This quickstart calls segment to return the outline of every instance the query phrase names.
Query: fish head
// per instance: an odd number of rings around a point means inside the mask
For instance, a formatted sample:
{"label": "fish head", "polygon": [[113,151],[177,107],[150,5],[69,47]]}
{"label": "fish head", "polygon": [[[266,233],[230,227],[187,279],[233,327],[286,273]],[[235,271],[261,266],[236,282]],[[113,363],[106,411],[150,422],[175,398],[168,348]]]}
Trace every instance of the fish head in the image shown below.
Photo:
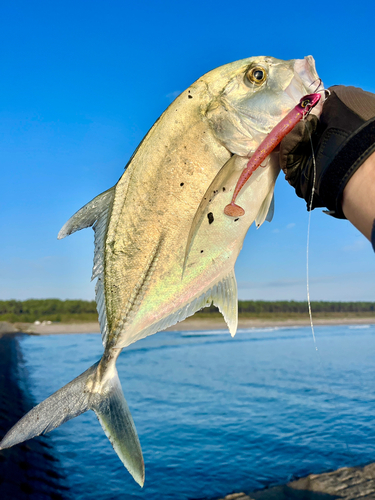
{"label": "fish head", "polygon": [[[315,62],[312,56],[286,61],[264,56],[253,57],[224,66],[207,74],[207,87],[211,96],[211,100],[205,110],[205,115],[217,139],[232,153],[241,156],[248,156],[291,109],[298,104],[302,97],[315,91],[318,86],[315,82],[321,82],[315,69]],[[312,112],[318,116],[321,112],[323,103],[319,103]]]}

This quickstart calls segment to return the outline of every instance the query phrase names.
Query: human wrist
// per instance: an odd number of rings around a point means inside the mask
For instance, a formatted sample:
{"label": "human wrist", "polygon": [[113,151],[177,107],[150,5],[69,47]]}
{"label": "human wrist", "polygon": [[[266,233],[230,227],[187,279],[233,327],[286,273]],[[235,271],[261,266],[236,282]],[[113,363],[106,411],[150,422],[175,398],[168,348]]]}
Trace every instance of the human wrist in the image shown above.
{"label": "human wrist", "polygon": [[356,171],[351,177],[344,188],[342,198],[342,210],[346,218],[370,241],[375,215],[375,153],[373,153]]}
{"label": "human wrist", "polygon": [[[345,214],[342,209],[342,203],[343,193],[347,185],[352,177],[357,171],[375,151],[375,117],[364,123],[350,135],[346,137],[343,131],[339,129],[331,128],[324,136],[317,160],[326,161],[326,151],[338,147],[331,162],[322,171],[322,175],[319,182],[320,186],[319,193],[326,206],[337,218],[345,218]],[[362,172],[367,171],[366,167]]]}

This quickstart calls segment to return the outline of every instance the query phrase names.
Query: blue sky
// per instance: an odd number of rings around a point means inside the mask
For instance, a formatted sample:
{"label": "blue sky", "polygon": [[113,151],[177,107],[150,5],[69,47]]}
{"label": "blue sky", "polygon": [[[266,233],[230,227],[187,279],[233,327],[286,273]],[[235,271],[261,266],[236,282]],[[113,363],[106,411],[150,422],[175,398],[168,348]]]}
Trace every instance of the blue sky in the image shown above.
{"label": "blue sky", "polygon": [[[269,55],[283,59],[301,58],[309,54],[314,56],[319,74],[327,86],[337,83],[356,85],[375,93],[375,48],[373,23],[375,8],[373,1],[363,1],[355,7],[342,1],[319,3],[311,7],[298,2],[192,1],[185,3],[166,1],[153,2],[97,1],[15,1],[3,3],[0,9],[0,164],[2,183],[0,230],[0,299],[46,298],[50,297],[94,299],[94,285],[90,280],[93,250],[93,232],[89,228],[61,241],[56,239],[59,229],[74,212],[95,196],[115,184],[130,156],[149,128],[168,105],[176,92],[183,90],[204,73],[217,66],[250,56]],[[257,299],[304,300],[306,296],[306,240],[308,215],[303,203],[280,175],[276,189],[276,208],[274,220],[257,230],[251,227],[236,267],[240,298]],[[335,220],[315,209],[311,219],[310,271],[312,300],[375,300],[374,280],[375,260],[370,244],[346,221]]]}

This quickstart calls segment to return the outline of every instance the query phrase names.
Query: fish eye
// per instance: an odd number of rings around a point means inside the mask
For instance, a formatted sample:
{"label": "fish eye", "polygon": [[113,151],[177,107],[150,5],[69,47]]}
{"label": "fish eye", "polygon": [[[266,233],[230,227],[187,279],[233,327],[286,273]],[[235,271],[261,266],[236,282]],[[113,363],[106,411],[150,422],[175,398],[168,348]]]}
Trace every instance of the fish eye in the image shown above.
{"label": "fish eye", "polygon": [[266,79],[267,78],[267,74],[264,68],[260,66],[257,66],[250,68],[246,74],[247,79],[253,84],[259,85],[263,83]]}

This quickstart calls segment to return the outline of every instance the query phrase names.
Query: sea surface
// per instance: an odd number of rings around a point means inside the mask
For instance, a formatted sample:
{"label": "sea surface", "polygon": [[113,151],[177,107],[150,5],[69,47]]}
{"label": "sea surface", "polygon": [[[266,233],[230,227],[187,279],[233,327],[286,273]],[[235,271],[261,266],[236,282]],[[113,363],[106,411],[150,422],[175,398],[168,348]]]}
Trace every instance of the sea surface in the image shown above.
{"label": "sea surface", "polygon": [[[143,490],[136,484],[121,463],[91,411],[65,424],[50,434],[54,452],[68,481],[69,491],[67,499],[173,499],[178,500],[216,498],[235,491],[249,491],[287,482],[293,478],[346,466],[365,464],[375,460],[375,325],[315,327],[316,347],[309,328],[272,328],[240,330],[234,339],[225,331],[159,333],[134,344],[122,352],[117,365],[124,392],[136,424],[144,455],[146,470],[146,481]],[[89,367],[102,355],[100,334],[38,336],[25,336],[19,340],[29,389],[36,402],[41,401]]]}

